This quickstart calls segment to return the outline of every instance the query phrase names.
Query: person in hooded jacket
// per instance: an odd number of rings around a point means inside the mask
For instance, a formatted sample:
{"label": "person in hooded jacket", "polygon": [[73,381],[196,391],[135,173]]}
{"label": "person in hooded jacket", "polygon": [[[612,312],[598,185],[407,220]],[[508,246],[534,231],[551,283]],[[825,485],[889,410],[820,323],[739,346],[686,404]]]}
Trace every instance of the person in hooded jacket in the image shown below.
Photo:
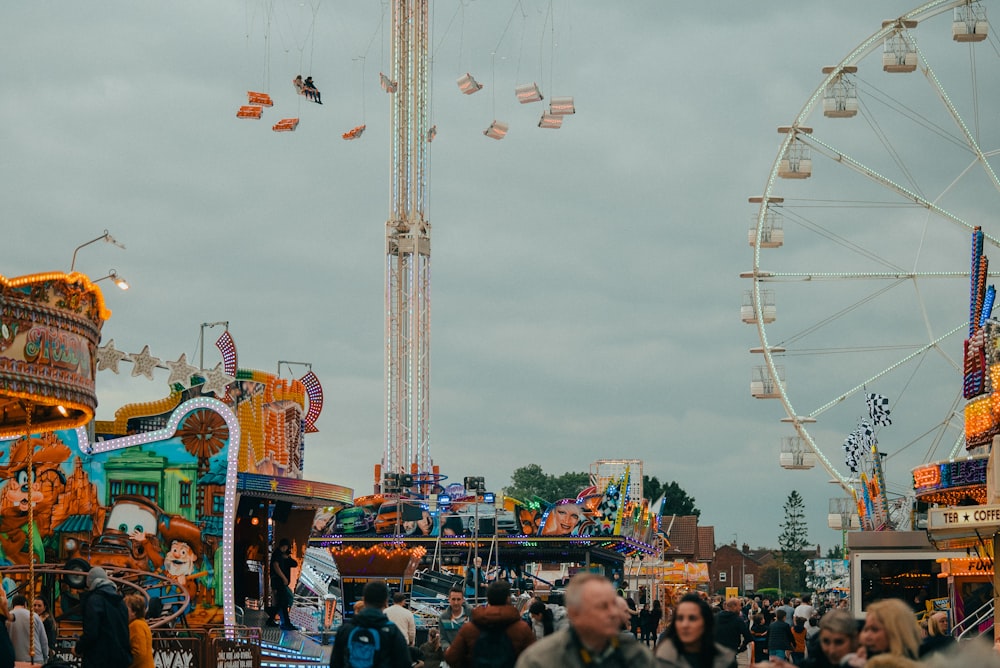
{"label": "person in hooded jacket", "polygon": [[474,664],[474,653],[476,642],[484,629],[491,628],[502,628],[510,640],[515,656],[519,656],[521,652],[535,641],[535,635],[530,625],[522,620],[517,610],[510,602],[510,584],[503,580],[494,580],[486,589],[487,606],[472,609],[470,621],[463,625],[445,654],[445,660],[450,668],[471,668]]}
{"label": "person in hooded jacket", "polygon": [[82,658],[82,668],[127,668],[131,662],[131,650],[128,626],[128,612],[123,599],[103,568],[97,566],[91,568],[86,577],[87,591],[83,599],[82,632],[75,646],[75,654]]}
{"label": "person in hooded jacket", "polygon": [[740,613],[740,603],[738,598],[730,598],[725,603],[725,608],[716,616],[715,621],[714,637],[715,641],[739,654],[743,652],[754,639]]}
{"label": "person in hooded jacket", "polygon": [[389,589],[382,580],[374,580],[366,583],[362,594],[364,608],[343,624],[337,632],[331,657],[330,668],[345,668],[348,664],[348,643],[351,632],[357,627],[363,627],[375,629],[383,640],[375,664],[381,668],[410,668],[412,663],[406,638],[395,624],[383,612],[388,605]]}

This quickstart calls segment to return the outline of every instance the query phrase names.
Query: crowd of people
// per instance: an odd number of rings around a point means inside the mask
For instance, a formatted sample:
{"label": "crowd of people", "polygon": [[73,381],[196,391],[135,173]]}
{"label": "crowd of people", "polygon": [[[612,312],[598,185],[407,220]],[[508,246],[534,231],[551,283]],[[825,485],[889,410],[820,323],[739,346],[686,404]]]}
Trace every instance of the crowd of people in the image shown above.
{"label": "crowd of people", "polygon": [[[771,600],[764,598],[711,598],[696,591],[662,602],[640,590],[637,602],[599,574],[581,572],[569,580],[562,598],[552,593],[546,601],[526,595],[513,599],[509,582],[497,579],[487,586],[485,606],[470,606],[461,583],[449,592],[448,606],[418,648],[405,615],[383,613],[389,598],[388,587],[379,581],[365,586],[364,609],[338,631],[331,667],[354,666],[350,640],[358,625],[386,634],[379,665],[391,668],[540,668],[554,666],[601,668],[636,667],[679,668],[735,668],[748,665],[782,668],[910,668],[960,665],[1000,668],[1000,654],[989,641],[958,642],[950,635],[946,613],[934,613],[921,622],[908,603],[893,598],[869,604],[864,622],[857,620],[844,603],[822,602],[814,606],[809,596]],[[397,594],[396,608],[406,598]]]}

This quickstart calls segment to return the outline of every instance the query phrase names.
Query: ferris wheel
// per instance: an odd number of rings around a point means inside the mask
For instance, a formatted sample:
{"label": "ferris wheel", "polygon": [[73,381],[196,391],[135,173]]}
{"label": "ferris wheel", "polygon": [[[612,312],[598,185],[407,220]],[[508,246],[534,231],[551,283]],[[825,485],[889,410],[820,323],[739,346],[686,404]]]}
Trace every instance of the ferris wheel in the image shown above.
{"label": "ferris wheel", "polygon": [[753,283],[744,293],[741,320],[756,327],[760,345],[752,349],[751,395],[782,404],[787,427],[781,439],[781,464],[786,468],[813,468],[818,462],[847,493],[858,488],[858,478],[845,462],[844,443],[867,413],[865,397],[871,393],[887,399],[892,425],[874,427],[879,451],[873,456],[885,468],[891,492],[911,492],[910,469],[927,461],[957,456],[964,448],[962,381],[963,341],[968,335],[970,246],[974,227],[983,227],[986,254],[1000,263],[1000,181],[996,169],[1000,147],[1000,42],[988,19],[1000,20],[1000,2],[992,0],[934,0],[886,21],[838,62],[817,64],[819,84],[790,123],[778,129],[780,144],[762,191],[749,198],[753,213],[748,238],[753,254],[752,270],[741,275]]}

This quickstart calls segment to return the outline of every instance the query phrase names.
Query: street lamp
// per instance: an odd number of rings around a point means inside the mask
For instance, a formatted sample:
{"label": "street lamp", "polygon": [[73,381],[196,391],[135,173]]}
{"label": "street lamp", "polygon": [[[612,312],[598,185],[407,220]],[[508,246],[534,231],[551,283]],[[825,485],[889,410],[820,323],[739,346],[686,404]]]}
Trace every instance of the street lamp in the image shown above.
{"label": "street lamp", "polygon": [[122,249],[126,249],[124,245],[118,242],[112,237],[107,229],[105,229],[103,234],[85,243],[78,246],[74,251],[72,258],[70,272],[73,272],[75,268],[75,263],[77,252],[84,247],[100,241],[104,241],[112,244]]}
{"label": "street lamp", "polygon": [[92,281],[93,284],[101,281],[110,279],[117,287],[123,290],[128,290],[130,286],[124,278],[119,275],[115,269],[110,269],[108,275]]}

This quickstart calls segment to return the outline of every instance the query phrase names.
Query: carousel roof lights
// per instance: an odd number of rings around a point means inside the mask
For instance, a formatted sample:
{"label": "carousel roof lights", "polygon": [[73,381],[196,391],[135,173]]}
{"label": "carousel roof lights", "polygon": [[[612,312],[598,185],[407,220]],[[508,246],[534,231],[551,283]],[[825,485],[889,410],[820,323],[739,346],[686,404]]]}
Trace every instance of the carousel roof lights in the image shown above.
{"label": "carousel roof lights", "polygon": [[92,244],[102,241],[112,244],[124,250],[126,247],[112,237],[107,229],[105,229],[103,234],[76,247],[72,256],[70,272],[74,271],[77,252],[81,249]]}

